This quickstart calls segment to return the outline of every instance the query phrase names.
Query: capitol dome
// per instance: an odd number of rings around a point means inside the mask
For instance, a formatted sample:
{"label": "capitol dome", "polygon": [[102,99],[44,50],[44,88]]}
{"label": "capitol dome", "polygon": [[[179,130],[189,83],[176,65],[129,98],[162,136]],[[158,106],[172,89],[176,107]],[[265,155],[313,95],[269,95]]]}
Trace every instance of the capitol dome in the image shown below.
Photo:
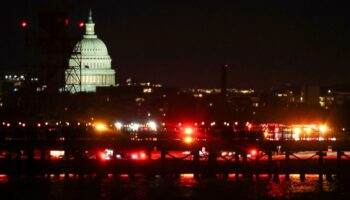
{"label": "capitol dome", "polygon": [[73,52],[82,52],[82,55],[89,56],[109,56],[107,48],[104,42],[98,38],[92,38],[94,39],[88,38],[84,38],[76,44],[73,50]]}
{"label": "capitol dome", "polygon": [[90,10],[88,21],[85,25],[85,33],[83,37],[74,47],[70,58],[68,62],[69,67],[65,72],[65,90],[69,91],[73,93],[78,92],[95,92],[97,87],[107,87],[115,85],[115,71],[111,67],[111,59],[108,53],[107,47],[103,41],[96,36],[94,29],[95,24],[92,20],[92,14]]}

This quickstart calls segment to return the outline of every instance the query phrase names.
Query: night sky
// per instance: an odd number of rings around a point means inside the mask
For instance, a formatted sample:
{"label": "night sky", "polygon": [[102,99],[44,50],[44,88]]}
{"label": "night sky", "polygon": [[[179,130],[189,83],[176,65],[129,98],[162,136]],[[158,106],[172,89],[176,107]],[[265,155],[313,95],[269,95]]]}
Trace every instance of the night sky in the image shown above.
{"label": "night sky", "polygon": [[[79,20],[86,20],[89,8],[92,8],[97,35],[106,43],[110,54],[113,60],[112,65],[116,69],[118,81],[123,81],[130,76],[134,80],[159,82],[165,85],[188,87],[219,87],[220,66],[225,63],[229,63],[232,67],[229,73],[229,87],[242,87],[265,88],[282,86],[288,83],[296,85],[311,84],[323,85],[328,84],[350,84],[350,1],[270,1],[232,0],[223,1],[189,0],[135,1],[131,0],[117,1],[100,0],[96,1],[86,1],[80,0],[74,1],[54,0],[50,4],[56,6],[69,7],[69,25],[72,30],[78,31],[77,26]],[[34,5],[39,5],[46,1],[42,0],[30,1],[19,0],[8,2],[4,5],[0,15],[2,23],[0,34],[2,38],[2,44],[0,50],[1,70],[6,72],[10,69],[19,70],[23,64],[23,35],[20,28],[20,21],[25,18],[29,21],[34,15],[30,8]]]}

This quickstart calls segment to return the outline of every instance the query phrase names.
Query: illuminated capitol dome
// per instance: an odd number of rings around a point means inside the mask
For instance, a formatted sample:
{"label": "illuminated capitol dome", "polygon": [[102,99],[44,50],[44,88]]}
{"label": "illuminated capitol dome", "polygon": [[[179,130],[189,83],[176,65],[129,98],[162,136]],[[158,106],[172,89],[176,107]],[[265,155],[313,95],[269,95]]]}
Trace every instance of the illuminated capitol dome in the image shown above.
{"label": "illuminated capitol dome", "polygon": [[107,48],[103,41],[99,39],[95,33],[94,28],[95,24],[92,20],[92,13],[90,9],[88,21],[85,25],[85,33],[83,39],[78,42],[73,49],[72,55],[69,60],[69,66],[65,73],[65,90],[69,91],[73,93],[82,91],[83,92],[95,92],[97,87],[107,87],[115,85],[115,71],[111,67],[111,59],[108,53]]}

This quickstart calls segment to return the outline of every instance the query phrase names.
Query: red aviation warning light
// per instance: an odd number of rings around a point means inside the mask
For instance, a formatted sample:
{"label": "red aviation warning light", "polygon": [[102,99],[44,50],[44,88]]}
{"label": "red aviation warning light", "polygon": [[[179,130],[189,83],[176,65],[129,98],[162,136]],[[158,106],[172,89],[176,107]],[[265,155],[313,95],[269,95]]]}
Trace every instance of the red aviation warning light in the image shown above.
{"label": "red aviation warning light", "polygon": [[85,23],[84,22],[80,22],[79,24],[79,28],[80,28],[84,27]]}
{"label": "red aviation warning light", "polygon": [[24,28],[26,28],[28,25],[26,21],[22,21],[21,23],[21,27]]}

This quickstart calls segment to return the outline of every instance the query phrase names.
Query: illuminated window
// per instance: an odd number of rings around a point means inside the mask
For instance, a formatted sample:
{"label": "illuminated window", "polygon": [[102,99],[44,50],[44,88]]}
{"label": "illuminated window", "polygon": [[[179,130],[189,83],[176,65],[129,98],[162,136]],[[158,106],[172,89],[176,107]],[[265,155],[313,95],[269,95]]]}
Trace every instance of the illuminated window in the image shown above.
{"label": "illuminated window", "polygon": [[152,93],[152,88],[144,88],[143,91],[143,93]]}

